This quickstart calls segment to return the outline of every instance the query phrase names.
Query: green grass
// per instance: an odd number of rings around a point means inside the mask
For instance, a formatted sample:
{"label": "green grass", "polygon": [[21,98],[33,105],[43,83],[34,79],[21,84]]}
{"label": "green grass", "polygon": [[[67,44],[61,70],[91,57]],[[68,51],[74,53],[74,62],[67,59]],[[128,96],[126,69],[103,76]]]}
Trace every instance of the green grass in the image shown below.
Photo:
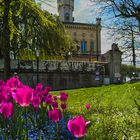
{"label": "green grass", "polygon": [[[133,84],[115,85],[98,87],[88,88],[77,89],[71,90],[67,90],[68,94],[69,94],[68,105],[68,113],[74,115],[72,116],[80,115],[84,115],[84,116],[87,121],[90,120],[91,122],[90,126],[88,128],[87,135],[82,139],[93,140],[115,140],[130,139],[139,140],[140,138],[140,117],[138,113],[138,109],[134,101],[135,99],[140,105],[140,83],[137,83]],[[85,104],[90,103],[92,107],[91,108],[89,113],[86,109]]]}

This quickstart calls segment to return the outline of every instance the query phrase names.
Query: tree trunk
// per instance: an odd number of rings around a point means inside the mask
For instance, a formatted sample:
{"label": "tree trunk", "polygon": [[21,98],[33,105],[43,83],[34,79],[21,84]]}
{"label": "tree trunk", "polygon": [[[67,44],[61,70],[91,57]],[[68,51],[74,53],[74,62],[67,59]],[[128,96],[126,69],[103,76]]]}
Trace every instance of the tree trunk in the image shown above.
{"label": "tree trunk", "polygon": [[[140,17],[138,17],[136,18],[138,22],[138,26],[139,32],[140,34]],[[139,14],[140,14],[140,13],[139,12]]]}
{"label": "tree trunk", "polygon": [[10,33],[9,24],[9,20],[10,4],[11,0],[4,0],[4,10],[3,25],[3,31],[4,39],[3,43],[4,47],[4,78],[5,80],[9,78],[10,76],[10,58],[9,54],[10,50]]}
{"label": "tree trunk", "polygon": [[133,66],[136,67],[136,61],[135,48],[134,37],[134,33],[132,28],[131,27],[132,31],[131,29],[132,33],[132,42],[131,47],[132,45],[132,50],[133,62]]}

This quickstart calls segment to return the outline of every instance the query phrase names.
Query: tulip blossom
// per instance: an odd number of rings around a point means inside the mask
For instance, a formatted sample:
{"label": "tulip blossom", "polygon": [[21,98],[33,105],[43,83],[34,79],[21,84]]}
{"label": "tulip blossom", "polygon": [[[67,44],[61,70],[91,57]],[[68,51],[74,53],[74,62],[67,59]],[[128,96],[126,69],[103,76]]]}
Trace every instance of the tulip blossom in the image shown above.
{"label": "tulip blossom", "polygon": [[36,90],[38,91],[42,91],[43,87],[44,86],[40,83],[39,82],[36,86]]}
{"label": "tulip blossom", "polygon": [[4,88],[5,82],[3,80],[0,80],[0,90],[2,90],[3,86]]}
{"label": "tulip blossom", "polygon": [[61,112],[60,109],[56,108],[55,109],[48,111],[48,116],[52,121],[57,122],[62,118]]}
{"label": "tulip blossom", "polygon": [[54,101],[58,100],[57,99],[57,96],[53,96]]}
{"label": "tulip blossom", "polygon": [[46,93],[48,93],[53,89],[50,87],[46,87],[45,90]]}
{"label": "tulip blossom", "polygon": [[44,102],[45,94],[44,96],[44,91],[43,90],[41,91],[34,90],[34,96],[39,96],[42,102],[43,100]]}
{"label": "tulip blossom", "polygon": [[45,102],[48,104],[52,104],[52,99],[53,101],[52,97],[51,93],[50,95],[49,93],[45,98]]}
{"label": "tulip blossom", "polygon": [[67,105],[66,107],[66,103],[61,103],[61,107],[63,110],[66,109]]}
{"label": "tulip blossom", "polygon": [[52,95],[50,94],[47,95],[48,98],[52,98]]}
{"label": "tulip blossom", "polygon": [[58,108],[58,104],[59,103],[55,102],[50,103],[52,104],[53,108]]}
{"label": "tulip blossom", "polygon": [[68,95],[68,94],[64,92],[60,92],[60,101],[65,102],[67,101]]}
{"label": "tulip blossom", "polygon": [[13,105],[10,101],[9,103],[3,103],[1,107],[0,108],[0,112],[3,116],[5,119],[6,119],[12,116],[13,114]]}
{"label": "tulip blossom", "polygon": [[21,88],[23,85],[19,79],[15,77],[10,78],[7,82],[7,84],[12,90],[16,90],[17,88]]}
{"label": "tulip blossom", "polygon": [[9,86],[5,85],[2,90],[2,93],[6,95],[8,100],[9,99],[12,97],[13,89],[12,90]]}
{"label": "tulip blossom", "polygon": [[79,138],[85,136],[86,132],[86,125],[90,123],[91,122],[85,122],[84,118],[82,116],[78,116],[72,120],[69,120],[67,126],[68,126],[68,130],[76,137]]}
{"label": "tulip blossom", "polygon": [[91,105],[90,104],[86,104],[86,108],[89,109],[91,108]]}
{"label": "tulip blossom", "polygon": [[32,105],[33,105],[35,112],[37,110],[41,102],[40,97],[36,96],[38,97],[33,97],[32,101]]}
{"label": "tulip blossom", "polygon": [[0,106],[3,102],[4,103],[8,101],[8,96],[6,94],[0,93]]}
{"label": "tulip blossom", "polygon": [[24,107],[29,106],[32,100],[33,96],[33,90],[30,88],[26,86],[23,87],[18,89],[17,91],[13,96],[14,100],[21,106]]}

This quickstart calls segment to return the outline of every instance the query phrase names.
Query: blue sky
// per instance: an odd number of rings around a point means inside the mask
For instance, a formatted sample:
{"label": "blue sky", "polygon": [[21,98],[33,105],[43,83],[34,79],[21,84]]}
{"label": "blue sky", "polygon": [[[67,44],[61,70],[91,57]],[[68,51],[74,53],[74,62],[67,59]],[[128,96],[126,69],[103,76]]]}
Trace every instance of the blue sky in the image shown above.
{"label": "blue sky", "polygon": [[[75,1],[74,10],[73,17],[74,15],[75,22],[88,23],[95,23],[97,17],[98,17],[97,15],[98,11],[96,11],[96,6],[93,2],[92,4],[89,0],[73,0]],[[103,27],[102,30],[102,35],[101,40],[102,38],[101,44],[102,46],[101,47],[102,53],[104,53],[110,49],[113,42],[108,39],[107,36],[107,32]],[[50,12],[54,14],[58,14],[57,11],[57,0],[51,0],[50,4],[48,7],[46,4],[42,4],[42,6],[43,8],[48,10]],[[104,23],[102,19],[102,21],[102,26]]]}

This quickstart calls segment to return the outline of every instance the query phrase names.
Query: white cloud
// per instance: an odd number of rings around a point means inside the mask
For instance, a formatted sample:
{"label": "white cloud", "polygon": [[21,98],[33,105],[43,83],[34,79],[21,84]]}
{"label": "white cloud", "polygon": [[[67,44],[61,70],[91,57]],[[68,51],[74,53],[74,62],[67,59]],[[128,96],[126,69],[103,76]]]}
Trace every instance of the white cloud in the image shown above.
{"label": "white cloud", "polygon": [[75,0],[75,8],[74,13],[75,21],[78,22],[87,22],[87,23],[91,22],[89,23],[93,22],[94,18],[93,20],[93,14],[91,12],[91,7],[92,9],[91,4],[89,1],[85,0],[82,0],[78,1],[80,0]]}
{"label": "white cloud", "polygon": [[108,39],[107,30],[106,29],[102,29],[101,36],[101,52],[102,54],[106,52],[111,49],[111,44],[112,46],[113,41],[110,40],[112,39]]}
{"label": "white cloud", "polygon": [[58,14],[57,9],[57,4],[56,0],[52,0],[51,2],[42,3],[42,5],[41,5],[43,9],[45,9],[49,11],[50,13],[54,14]]}

